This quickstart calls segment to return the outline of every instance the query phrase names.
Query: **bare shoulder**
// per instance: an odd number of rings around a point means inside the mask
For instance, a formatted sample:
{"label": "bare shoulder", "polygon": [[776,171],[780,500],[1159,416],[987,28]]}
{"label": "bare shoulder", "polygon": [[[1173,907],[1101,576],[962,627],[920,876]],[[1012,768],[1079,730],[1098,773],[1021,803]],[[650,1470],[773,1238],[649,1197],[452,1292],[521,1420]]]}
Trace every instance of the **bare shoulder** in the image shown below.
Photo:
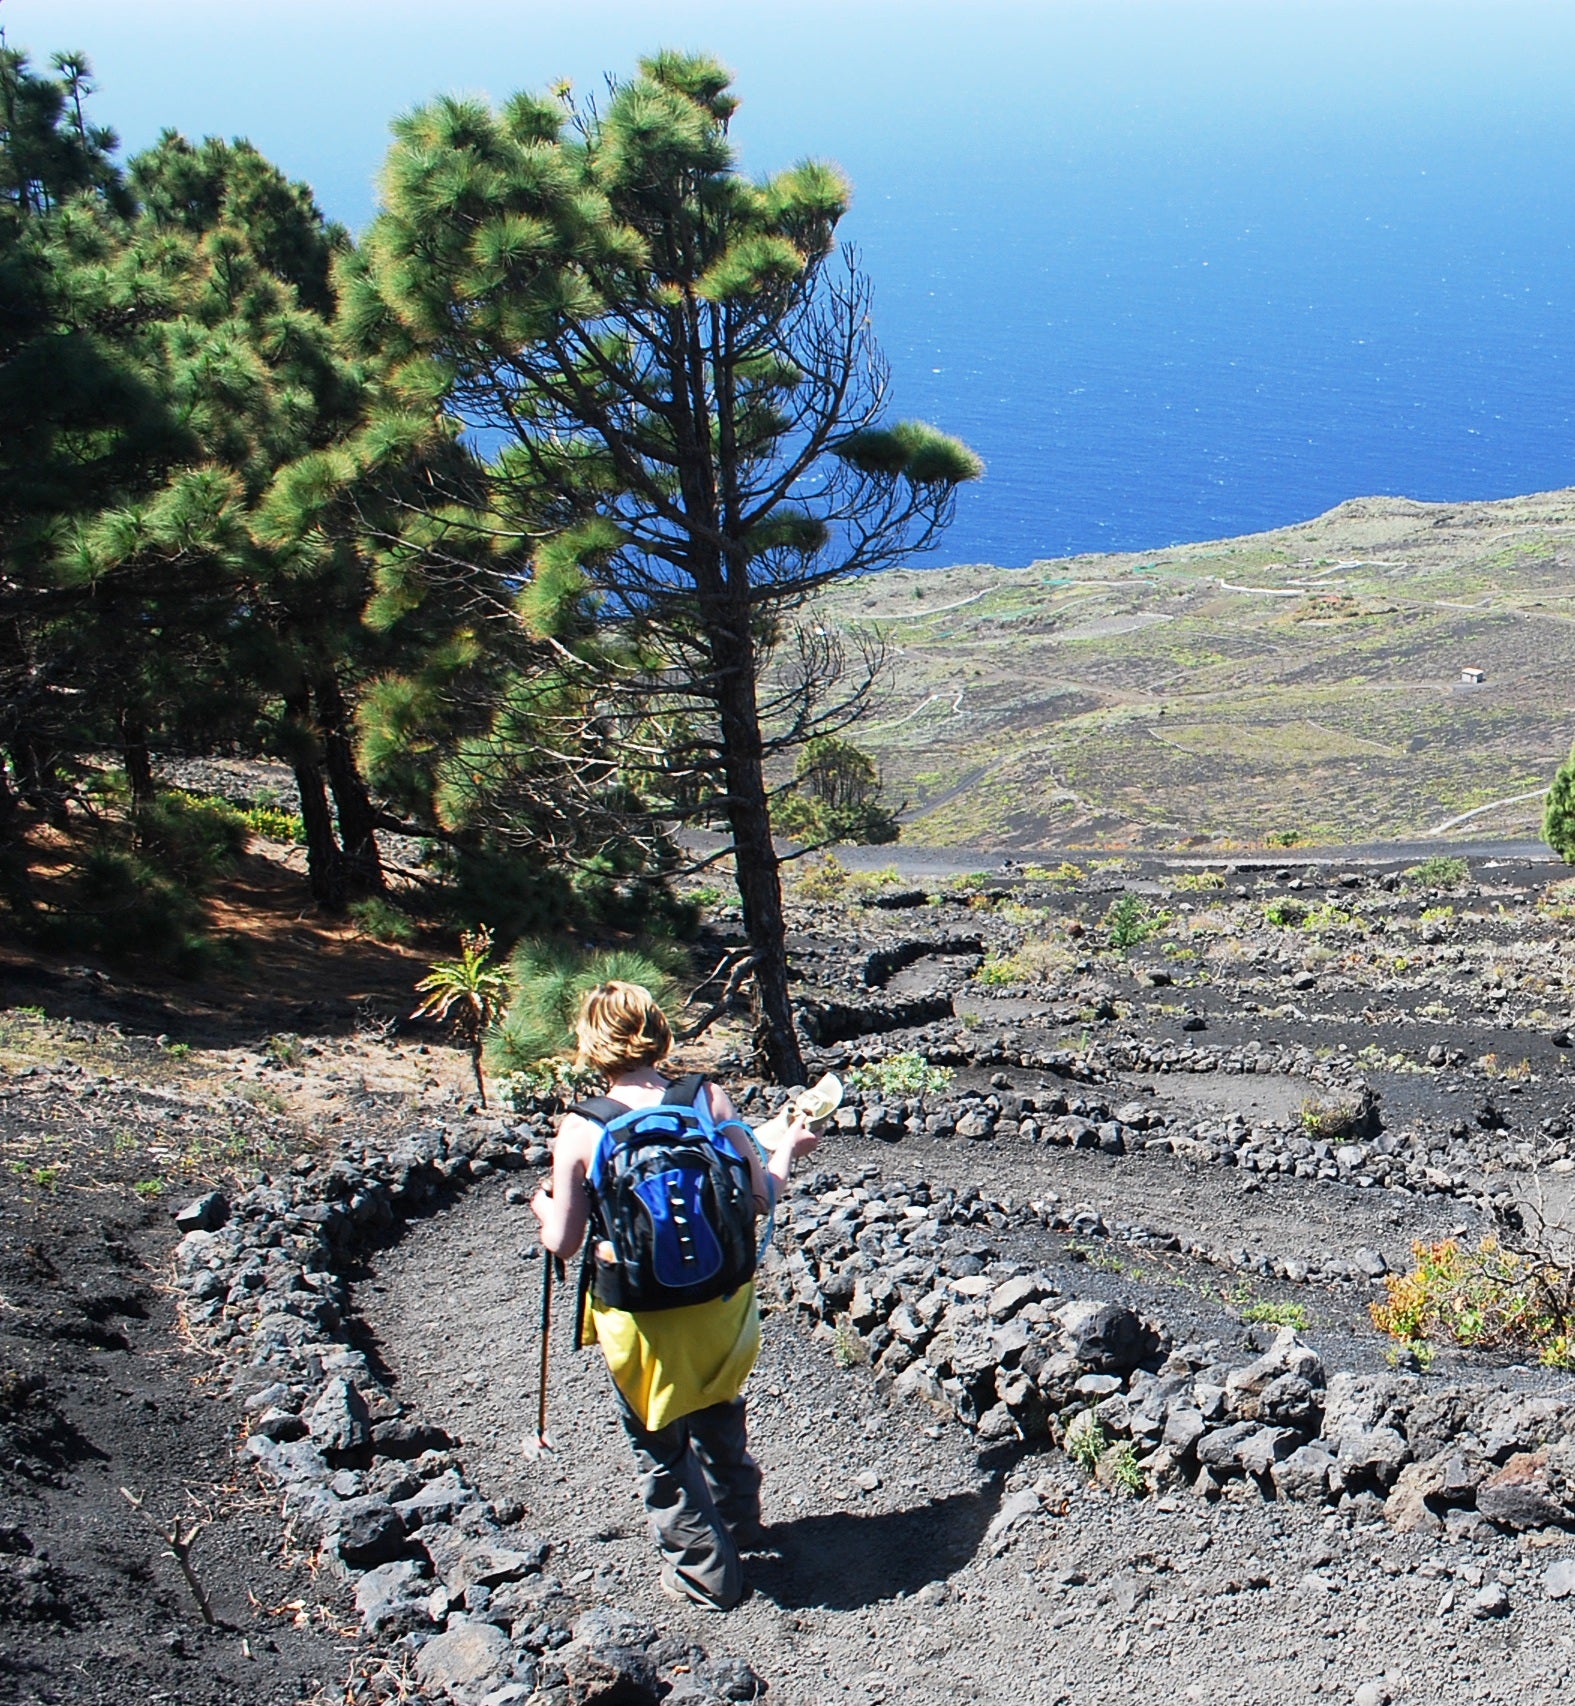
{"label": "bare shoulder", "polygon": [[706,1091],[709,1106],[713,1120],[719,1123],[725,1120],[735,1120],[739,1118],[736,1108],[724,1089],[713,1081],[707,1080]]}
{"label": "bare shoulder", "polygon": [[582,1115],[570,1112],[562,1119],[556,1134],[555,1153],[567,1160],[576,1160],[588,1165],[600,1138],[602,1128]]}

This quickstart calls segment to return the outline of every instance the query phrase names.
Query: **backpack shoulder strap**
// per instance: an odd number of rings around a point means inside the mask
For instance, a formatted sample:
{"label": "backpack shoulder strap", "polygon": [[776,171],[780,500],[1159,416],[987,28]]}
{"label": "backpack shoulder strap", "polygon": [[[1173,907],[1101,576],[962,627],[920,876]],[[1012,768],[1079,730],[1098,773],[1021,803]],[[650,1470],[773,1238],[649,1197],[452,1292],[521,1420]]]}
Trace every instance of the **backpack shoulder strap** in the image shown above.
{"label": "backpack shoulder strap", "polygon": [[576,1102],[567,1109],[566,1113],[578,1115],[604,1127],[631,1111],[627,1105],[609,1097],[593,1097]]}
{"label": "backpack shoulder strap", "polygon": [[662,1105],[675,1105],[691,1108],[695,1107],[706,1084],[704,1074],[692,1073],[682,1079],[671,1083],[662,1098]]}

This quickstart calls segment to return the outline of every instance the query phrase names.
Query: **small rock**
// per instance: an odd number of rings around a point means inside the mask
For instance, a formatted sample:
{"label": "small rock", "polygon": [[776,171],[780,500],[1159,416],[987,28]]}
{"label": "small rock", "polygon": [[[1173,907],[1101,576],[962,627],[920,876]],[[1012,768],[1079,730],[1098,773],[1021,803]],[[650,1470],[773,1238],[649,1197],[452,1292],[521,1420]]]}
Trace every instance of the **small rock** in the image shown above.
{"label": "small rock", "polygon": [[356,1605],[366,1633],[400,1632],[427,1624],[429,1620],[426,1605],[431,1586],[418,1560],[398,1559],[368,1571],[360,1577],[356,1587]]}
{"label": "small rock", "polygon": [[357,1451],[371,1439],[370,1415],[366,1401],[353,1383],[342,1377],[334,1377],[327,1382],[309,1417],[308,1430],[314,1444],[324,1453]]}
{"label": "small rock", "polygon": [[1549,1599],[1563,1599],[1575,1594],[1575,1558],[1564,1558],[1553,1561],[1548,1567],[1544,1579],[1544,1591]]}
{"label": "small rock", "polygon": [[1469,1602],[1469,1609],[1472,1617],[1480,1620],[1503,1617],[1509,1614],[1511,1607],[1508,1591],[1503,1583],[1495,1580],[1487,1583],[1473,1594]]}
{"label": "small rock", "polygon": [[222,1193],[215,1191],[200,1196],[175,1213],[174,1218],[176,1227],[183,1232],[189,1233],[194,1231],[213,1232],[225,1225],[229,1217],[230,1205]]}
{"label": "small rock", "polygon": [[363,1569],[388,1562],[396,1558],[404,1548],[404,1526],[395,1510],[385,1499],[374,1495],[336,1502],[328,1511],[324,1526],[324,1543],[352,1568]]}

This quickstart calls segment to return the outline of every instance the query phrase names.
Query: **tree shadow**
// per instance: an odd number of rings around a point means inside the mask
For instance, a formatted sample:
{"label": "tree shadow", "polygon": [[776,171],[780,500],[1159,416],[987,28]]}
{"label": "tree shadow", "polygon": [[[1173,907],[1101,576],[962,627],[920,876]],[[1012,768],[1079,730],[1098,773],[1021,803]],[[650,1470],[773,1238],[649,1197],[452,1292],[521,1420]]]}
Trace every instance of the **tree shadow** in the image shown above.
{"label": "tree shadow", "polygon": [[954,1494],[904,1510],[877,1513],[833,1512],[772,1524],[768,1534],[773,1551],[750,1556],[745,1569],[757,1591],[784,1608],[858,1609],[904,1594],[951,1575],[974,1557],[999,1507],[1004,1483],[999,1478],[980,1491]]}

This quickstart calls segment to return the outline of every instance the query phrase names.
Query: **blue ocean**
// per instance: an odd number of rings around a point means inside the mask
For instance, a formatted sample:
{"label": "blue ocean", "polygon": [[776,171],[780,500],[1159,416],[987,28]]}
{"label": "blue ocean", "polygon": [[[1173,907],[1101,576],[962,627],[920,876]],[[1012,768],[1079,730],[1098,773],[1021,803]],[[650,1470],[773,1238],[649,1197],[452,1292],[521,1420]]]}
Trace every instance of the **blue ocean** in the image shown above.
{"label": "blue ocean", "polygon": [[767,171],[809,154],[838,159],[857,187],[846,229],[872,279],[894,410],[932,420],[970,441],[989,465],[932,561],[1020,564],[1045,556],[1218,537],[1297,521],[1350,497],[1384,492],[1437,501],[1487,498],[1575,483],[1575,9],[1567,0],[886,0],[665,0],[451,0],[440,16],[415,0],[233,0],[126,7],[121,0],[6,0],[9,40],[35,53],[84,46],[99,72],[95,112],[137,148],[163,128],[249,135],[354,230],[370,219],[389,116],[443,89],[502,96],[567,74],[585,92],[659,44],[710,50],[734,67],[743,104],[734,130],[746,168]]}

